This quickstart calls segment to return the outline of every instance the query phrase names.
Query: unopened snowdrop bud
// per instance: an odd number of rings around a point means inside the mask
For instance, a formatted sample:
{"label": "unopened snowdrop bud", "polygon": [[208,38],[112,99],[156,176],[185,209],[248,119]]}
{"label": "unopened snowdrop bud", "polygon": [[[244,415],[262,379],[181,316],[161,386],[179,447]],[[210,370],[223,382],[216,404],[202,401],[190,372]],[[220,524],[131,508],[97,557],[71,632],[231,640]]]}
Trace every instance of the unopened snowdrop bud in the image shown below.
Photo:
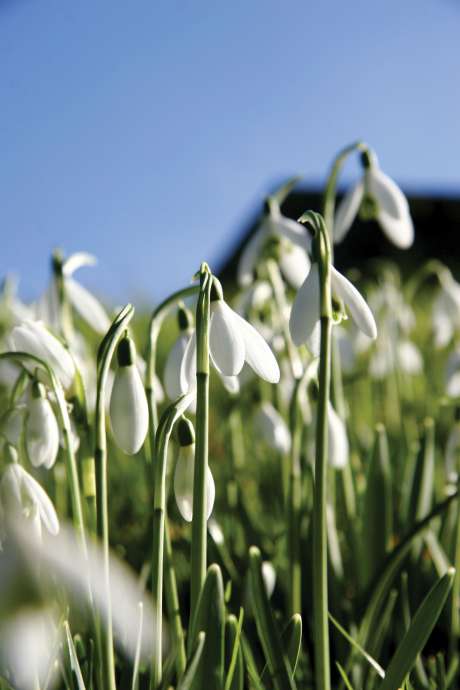
{"label": "unopened snowdrop bud", "polygon": [[[177,505],[180,512],[184,520],[191,523],[193,515],[193,494],[195,451],[195,435],[192,423],[186,417],[178,421],[177,434],[180,447],[179,453],[174,474],[174,492]],[[209,519],[213,509],[215,497],[215,485],[211,471],[208,465],[206,476],[206,518]]]}
{"label": "unopened snowdrop bud", "polygon": [[264,561],[261,568],[262,572],[262,576],[268,598],[271,598],[275,588],[276,582],[276,572],[274,567],[270,561]]}
{"label": "unopened snowdrop bud", "polygon": [[187,388],[181,384],[181,364],[192,332],[193,320],[189,311],[184,308],[180,308],[177,315],[180,334],[174,344],[167,358],[164,373],[164,382],[166,393],[169,399],[173,401],[187,392]]}
{"label": "unopened snowdrop bud", "polygon": [[7,519],[26,519],[38,536],[41,532],[41,524],[45,527],[49,533],[55,536],[59,531],[59,523],[54,506],[45,491],[36,480],[17,463],[11,463],[5,468],[0,484],[0,495],[4,513]]}
{"label": "unopened snowdrop bud", "polygon": [[291,436],[288,428],[283,418],[270,402],[264,402],[259,407],[255,415],[254,420],[255,428],[259,436],[273,449],[281,453],[285,454],[289,452],[291,447]]}
{"label": "unopened snowdrop bud", "polygon": [[45,386],[35,380],[32,386],[32,397],[27,410],[27,415],[25,429],[25,442],[28,458],[33,466],[38,467],[43,465],[46,469],[50,469],[54,464],[57,457],[59,446],[59,430],[56,418],[50,403],[46,396]]}
{"label": "unopened snowdrop bud", "polygon": [[328,430],[328,444],[329,464],[336,469],[342,469],[348,463],[349,455],[349,447],[345,424],[334,409],[329,401],[327,410]]}
{"label": "unopened snowdrop bud", "polygon": [[[43,360],[49,365],[56,375],[65,389],[69,388],[72,383],[75,376],[75,366],[71,356],[58,339],[53,336],[47,329],[42,322],[38,321],[26,320],[20,325],[14,328],[11,335],[10,340],[11,350],[19,352],[25,352]],[[30,368],[33,372],[38,365],[34,364]]]}
{"label": "unopened snowdrop bud", "polygon": [[148,405],[144,387],[136,363],[136,355],[134,342],[129,336],[125,336],[120,341],[117,349],[118,369],[115,375],[110,401],[110,416],[112,432],[118,446],[128,455],[132,455],[138,452],[143,445],[148,429]]}

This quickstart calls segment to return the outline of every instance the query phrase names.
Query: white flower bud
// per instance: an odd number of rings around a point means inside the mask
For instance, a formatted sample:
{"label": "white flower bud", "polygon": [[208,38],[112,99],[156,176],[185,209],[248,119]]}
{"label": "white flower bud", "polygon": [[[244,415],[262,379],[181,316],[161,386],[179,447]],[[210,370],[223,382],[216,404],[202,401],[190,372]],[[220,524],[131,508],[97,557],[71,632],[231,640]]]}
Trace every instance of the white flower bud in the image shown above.
{"label": "white flower bud", "polygon": [[259,436],[273,449],[281,453],[285,454],[289,452],[291,447],[291,436],[288,428],[283,418],[271,403],[265,402],[258,408],[254,418],[255,428]]}
{"label": "white flower bud", "polygon": [[[191,523],[193,515],[193,498],[195,443],[180,447],[174,475],[174,492],[177,505],[180,512],[184,520]],[[215,497],[215,485],[211,471],[208,465],[206,477],[206,499],[207,503],[206,518],[209,519],[213,509]]]}
{"label": "white flower bud", "polygon": [[44,387],[38,383],[34,383],[34,387],[33,396],[28,406],[28,413],[25,428],[25,441],[28,458],[33,466],[38,467],[42,465],[49,470],[54,464],[57,457],[59,446],[59,430],[56,418],[50,403],[45,396]]}
{"label": "white flower bud", "polygon": [[129,337],[121,339],[117,349],[119,367],[115,375],[110,401],[110,416],[112,432],[117,444],[126,454],[133,455],[141,449],[148,431],[149,417],[147,400],[144,388],[136,363],[134,343]]}

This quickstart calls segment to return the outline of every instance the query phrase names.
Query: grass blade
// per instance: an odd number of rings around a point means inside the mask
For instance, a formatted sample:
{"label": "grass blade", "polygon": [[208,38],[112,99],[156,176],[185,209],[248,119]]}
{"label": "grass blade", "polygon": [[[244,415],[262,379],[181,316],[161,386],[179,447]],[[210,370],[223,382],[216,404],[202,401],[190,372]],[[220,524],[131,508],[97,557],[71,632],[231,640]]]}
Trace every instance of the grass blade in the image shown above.
{"label": "grass blade", "polygon": [[387,670],[385,678],[378,690],[395,690],[401,686],[414,664],[418,655],[422,650],[444,606],[452,585],[455,571],[452,567],[431,589],[418,609],[407,632],[393,657]]}

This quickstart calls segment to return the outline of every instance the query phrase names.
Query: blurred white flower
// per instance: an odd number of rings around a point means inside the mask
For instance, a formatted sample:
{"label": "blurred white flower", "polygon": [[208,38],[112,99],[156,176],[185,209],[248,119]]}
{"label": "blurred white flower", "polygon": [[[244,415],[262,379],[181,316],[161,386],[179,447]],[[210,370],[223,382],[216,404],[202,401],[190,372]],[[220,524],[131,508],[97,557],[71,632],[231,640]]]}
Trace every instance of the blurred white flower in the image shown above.
{"label": "blurred white flower", "polygon": [[148,405],[145,390],[136,363],[136,355],[134,342],[127,336],[120,340],[117,350],[118,368],[114,380],[110,400],[110,417],[112,433],[117,444],[126,454],[132,455],[138,452],[143,445],[148,429],[149,420]]}
{"label": "blurred white flower", "polygon": [[460,347],[458,347],[449,355],[446,366],[446,392],[451,397],[460,397]]}
{"label": "blurred white flower", "polygon": [[412,245],[414,237],[414,230],[407,199],[395,182],[382,172],[375,157],[365,165],[363,177],[344,197],[338,207],[334,222],[334,241],[339,242],[343,240],[351,226],[362,205],[367,202],[371,208],[371,213],[376,219],[381,228],[390,241],[398,247],[404,250]]}
{"label": "blurred white flower", "polygon": [[268,446],[277,451],[284,454],[289,453],[291,446],[291,435],[288,426],[280,414],[271,403],[266,401],[259,405],[254,417],[254,425],[256,432],[262,440],[266,442]]}
{"label": "blurred white flower", "polygon": [[32,396],[27,407],[27,414],[25,426],[25,443],[28,457],[32,465],[36,467],[43,465],[46,469],[50,469],[54,464],[56,460],[59,448],[59,430],[57,421],[50,403],[46,396],[45,388],[42,383],[34,382],[33,385]]}
{"label": "blurred white flower", "polygon": [[296,289],[300,286],[308,273],[310,266],[310,260],[308,254],[311,248],[311,239],[306,229],[300,224],[282,215],[277,205],[271,205],[269,213],[265,216],[253,235],[243,249],[237,269],[237,279],[240,286],[246,286],[251,284],[254,278],[254,272],[259,258],[265,244],[271,236],[281,240],[280,253],[280,268],[287,281]]}
{"label": "blurred white flower", "polygon": [[[12,350],[18,352],[25,352],[44,360],[49,365],[56,375],[65,389],[69,388],[72,383],[75,376],[75,366],[71,356],[59,340],[50,333],[41,321],[26,320],[18,326],[13,329],[9,340],[9,344]],[[26,364],[29,371],[34,372],[38,365],[34,364]]]}
{"label": "blurred white flower", "polygon": [[439,350],[449,344],[456,332],[460,332],[460,284],[453,277],[449,269],[445,268],[442,272],[438,274],[441,286],[441,290],[434,301],[432,309],[432,322],[435,345]]}
{"label": "blurred white flower", "polygon": [[263,561],[261,569],[262,573],[262,577],[268,598],[271,598],[275,588],[276,582],[276,572],[274,567],[270,561]]}
{"label": "blurred white flower", "polygon": [[[309,274],[297,293],[292,307],[289,324],[292,340],[297,346],[308,342],[318,327],[320,316],[320,289],[318,263],[312,266]],[[353,320],[359,329],[369,337],[373,339],[377,338],[377,329],[374,317],[365,300],[348,279],[331,266],[331,287],[333,295],[341,299],[344,305],[348,309]]]}
{"label": "blurred white flower", "polygon": [[44,608],[25,606],[1,621],[0,630],[0,656],[2,671],[2,676],[6,674],[13,687],[19,690],[35,690],[39,687],[50,687],[47,681],[49,672],[53,663],[58,660],[59,655],[61,632],[50,608]]}
{"label": "blurred white flower", "polygon": [[349,456],[349,447],[347,434],[345,424],[334,409],[329,401],[327,411],[328,433],[328,453],[330,466],[336,469],[343,469],[348,462]]}
{"label": "blurred white flower", "polygon": [[456,482],[457,480],[460,467],[460,422],[456,420],[449,433],[447,440],[445,454],[445,465],[446,479],[451,482]]}
{"label": "blurred white flower", "polygon": [[[93,266],[98,262],[94,256],[85,252],[78,252],[68,257],[62,264],[62,271],[65,293],[70,303],[78,313],[90,326],[94,331],[100,334],[105,334],[110,327],[111,323],[106,311],[98,300],[84,287],[72,277],[76,270],[84,266]],[[37,315],[55,329],[59,329],[59,312],[55,281],[53,281],[37,304]]]}
{"label": "blurred white flower", "polygon": [[11,519],[12,515],[19,520],[26,520],[28,525],[32,526],[32,531],[37,537],[41,538],[41,525],[43,524],[49,533],[55,536],[59,531],[59,521],[54,507],[49,497],[39,483],[21,466],[17,463],[9,463],[4,471],[0,483],[0,494],[3,510]]}

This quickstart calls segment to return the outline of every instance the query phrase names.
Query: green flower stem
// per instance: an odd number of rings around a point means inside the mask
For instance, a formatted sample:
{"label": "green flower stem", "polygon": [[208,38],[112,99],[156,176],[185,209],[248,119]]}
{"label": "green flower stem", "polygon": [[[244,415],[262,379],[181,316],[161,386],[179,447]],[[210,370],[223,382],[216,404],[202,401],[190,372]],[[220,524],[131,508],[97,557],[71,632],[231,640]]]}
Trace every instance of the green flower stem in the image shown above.
{"label": "green flower stem", "polygon": [[154,621],[154,646],[152,656],[151,682],[150,686],[152,690],[158,687],[162,678],[162,629],[163,607],[163,579],[164,557],[166,498],[166,476],[168,444],[175,423],[187,408],[191,400],[191,394],[182,397],[165,411],[161,419],[156,432],[154,461],[153,465],[154,475],[154,488],[153,538],[152,561],[152,590],[155,616]]}
{"label": "green flower stem", "polygon": [[299,379],[302,374],[303,366],[297,349],[292,341],[290,336],[288,323],[285,316],[287,309],[287,304],[284,285],[279,269],[278,265],[274,259],[267,259],[266,266],[270,282],[272,287],[279,319],[282,328],[283,336],[292,374],[295,379]]}
{"label": "green flower stem", "polygon": [[290,455],[290,469],[287,508],[287,517],[288,535],[287,540],[289,572],[289,583],[288,587],[289,597],[289,606],[288,613],[290,617],[296,613],[300,613],[302,609],[301,568],[300,535],[301,511],[302,506],[301,495],[301,474],[300,459],[303,423],[299,405],[298,394],[301,382],[297,380],[291,403],[290,416],[290,427],[292,441]]}
{"label": "green flower stem", "polygon": [[146,390],[150,416],[152,422],[150,426],[150,435],[151,451],[152,457],[154,452],[155,435],[158,422],[157,406],[155,396],[155,375],[157,352],[157,343],[162,324],[171,309],[180,301],[197,294],[199,290],[199,285],[194,285],[176,292],[163,301],[154,311],[150,319],[148,345],[146,361],[147,361],[146,378]]}
{"label": "green flower stem", "polygon": [[[365,143],[359,141],[351,144],[340,151],[335,158],[327,181],[323,199],[323,214],[325,225],[329,233],[330,243],[331,261],[333,261],[333,239],[332,235],[338,179],[343,166],[350,155],[356,151],[365,152],[369,149]],[[343,387],[340,354],[337,341],[332,334],[331,339],[332,353],[331,357],[332,393],[333,404],[340,418],[346,422],[346,408]],[[340,473],[344,502],[349,528],[354,531],[356,522],[356,499],[351,466],[347,464]]]}
{"label": "green flower stem", "polygon": [[94,456],[96,468],[96,480],[97,534],[102,542],[104,569],[103,575],[105,583],[107,614],[106,629],[103,635],[101,630],[103,676],[108,690],[115,690],[115,665],[113,643],[112,618],[112,610],[110,592],[109,554],[109,525],[107,475],[107,450],[105,404],[105,392],[111,361],[118,342],[126,329],[134,313],[134,308],[128,304],[118,315],[101,343],[98,353],[97,391],[96,396],[95,423],[95,449]]}
{"label": "green flower stem", "polygon": [[320,323],[321,327],[318,381],[319,385],[317,408],[316,444],[313,520],[313,617],[315,664],[315,685],[318,690],[330,690],[330,666],[328,604],[327,560],[328,547],[327,542],[327,480],[328,458],[328,435],[327,408],[330,394],[332,309],[331,300],[331,256],[328,232],[323,219],[319,214],[308,212],[301,218],[305,222],[310,222],[316,230],[315,241],[319,266],[320,294]]}
{"label": "green flower stem", "polygon": [[201,590],[205,580],[207,564],[206,483],[206,476],[208,464],[209,403],[209,337],[210,315],[210,295],[212,280],[212,276],[207,265],[203,264],[200,271],[200,292],[197,305],[196,320],[197,354],[197,390],[196,429],[195,462],[194,467],[192,535],[191,546],[191,611],[190,620],[192,626]]}
{"label": "green flower stem", "polygon": [[167,515],[165,521],[164,554],[164,578],[166,607],[171,627],[174,648],[176,653],[175,661],[177,674],[178,679],[182,677],[185,671],[187,661],[186,656],[184,632],[181,618],[178,591],[177,582],[175,572],[173,565],[172,548],[167,517]]}

